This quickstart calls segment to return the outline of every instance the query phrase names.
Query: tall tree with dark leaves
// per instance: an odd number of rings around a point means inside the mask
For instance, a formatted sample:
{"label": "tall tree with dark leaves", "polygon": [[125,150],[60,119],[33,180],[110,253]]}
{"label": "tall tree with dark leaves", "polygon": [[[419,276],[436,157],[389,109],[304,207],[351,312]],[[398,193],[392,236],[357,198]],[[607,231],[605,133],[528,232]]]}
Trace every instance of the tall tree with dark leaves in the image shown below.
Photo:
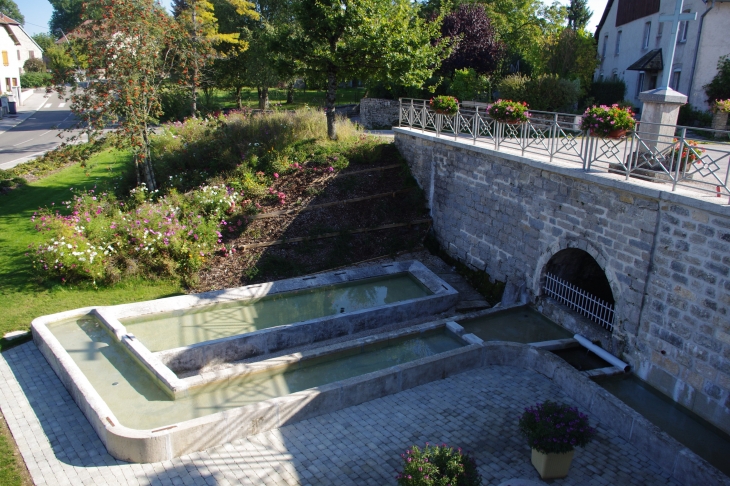
{"label": "tall tree with dark leaves", "polygon": [[441,71],[449,75],[459,69],[473,69],[480,74],[488,74],[492,72],[498,67],[506,52],[506,45],[498,39],[496,31],[487,15],[483,6],[462,4],[453,12],[445,17],[441,28],[442,38],[451,40],[452,50],[450,56],[442,63]]}
{"label": "tall tree with dark leaves", "polygon": [[53,7],[53,11],[49,25],[51,32],[59,36],[61,31],[66,34],[72,31],[81,24],[84,0],[48,0]]}
{"label": "tall tree with dark leaves", "polygon": [[585,29],[592,16],[593,12],[587,7],[587,0],[571,0],[568,9],[568,27],[574,30],[580,30]]}
{"label": "tall tree with dark leaves", "polygon": [[338,82],[355,77],[361,79],[402,84],[408,86],[420,86],[439,65],[445,54],[443,46],[432,41],[438,36],[441,19],[430,23],[419,17],[417,5],[409,0],[301,0],[294,11],[301,30],[290,38],[289,49],[305,68],[305,72],[309,77],[326,81],[325,106],[329,139],[337,139],[334,111]]}
{"label": "tall tree with dark leaves", "polygon": [[12,0],[0,0],[0,13],[1,13],[9,17],[23,25],[25,21],[24,17],[20,11],[17,4]]}

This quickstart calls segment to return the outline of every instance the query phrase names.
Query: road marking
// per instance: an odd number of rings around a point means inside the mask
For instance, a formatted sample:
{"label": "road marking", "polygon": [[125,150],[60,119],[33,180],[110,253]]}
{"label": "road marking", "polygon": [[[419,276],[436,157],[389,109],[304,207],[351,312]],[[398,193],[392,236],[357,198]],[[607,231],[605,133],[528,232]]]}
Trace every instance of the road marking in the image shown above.
{"label": "road marking", "polygon": [[49,103],[45,105],[45,108],[49,108],[53,105],[50,103]]}
{"label": "road marking", "polygon": [[49,130],[40,135],[41,137],[47,134],[48,133],[49,133],[53,130]]}
{"label": "road marking", "polygon": [[64,107],[66,103],[61,103],[57,106],[60,108],[63,108]]}
{"label": "road marking", "polygon": [[32,140],[33,139],[29,139],[27,140],[14,145],[12,146],[16,146],[21,145]]}
{"label": "road marking", "polygon": [[[17,161],[28,161],[40,155],[42,155],[46,152],[36,152],[38,153],[31,154],[27,156],[12,160],[12,161],[0,163],[0,168],[3,168],[5,166],[9,166],[6,168],[12,168],[13,166],[22,163]],[[10,164],[14,164],[14,165],[8,165]]]}

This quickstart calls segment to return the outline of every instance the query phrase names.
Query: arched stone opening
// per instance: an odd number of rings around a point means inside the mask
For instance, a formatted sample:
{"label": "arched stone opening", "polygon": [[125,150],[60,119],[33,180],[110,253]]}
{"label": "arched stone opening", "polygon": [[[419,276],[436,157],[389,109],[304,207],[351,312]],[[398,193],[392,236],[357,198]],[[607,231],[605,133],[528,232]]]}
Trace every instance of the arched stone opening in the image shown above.
{"label": "arched stone opening", "polygon": [[545,268],[545,272],[550,274],[579,288],[611,305],[615,305],[615,299],[609,282],[604,271],[595,259],[587,252],[578,248],[566,248],[554,254],[550,259]]}

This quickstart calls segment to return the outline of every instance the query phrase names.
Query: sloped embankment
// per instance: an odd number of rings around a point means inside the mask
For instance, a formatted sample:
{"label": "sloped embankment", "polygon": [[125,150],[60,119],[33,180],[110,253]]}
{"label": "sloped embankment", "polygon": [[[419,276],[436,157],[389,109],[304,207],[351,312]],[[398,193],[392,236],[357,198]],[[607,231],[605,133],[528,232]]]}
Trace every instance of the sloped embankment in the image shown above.
{"label": "sloped embankment", "polygon": [[413,179],[407,166],[393,144],[388,144],[377,162],[364,165],[353,165],[341,171],[297,172],[278,178],[272,188],[274,193],[282,192],[287,196],[283,203],[263,208],[258,214],[246,218],[243,224],[232,223],[223,234],[223,243],[229,251],[212,258],[201,272],[194,291],[204,291],[284,278],[335,268],[378,257],[393,254],[420,246],[431,224],[422,192]]}

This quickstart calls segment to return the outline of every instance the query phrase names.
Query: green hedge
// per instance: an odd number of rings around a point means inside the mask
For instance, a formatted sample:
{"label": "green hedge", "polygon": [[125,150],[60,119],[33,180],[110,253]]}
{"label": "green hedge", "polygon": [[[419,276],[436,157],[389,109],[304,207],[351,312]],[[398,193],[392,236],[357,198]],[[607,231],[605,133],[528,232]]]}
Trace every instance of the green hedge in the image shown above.
{"label": "green hedge", "polygon": [[623,101],[627,90],[626,84],[623,80],[619,79],[617,80],[606,80],[593,82],[591,85],[586,99],[590,102],[586,104],[607,105],[617,104]]}
{"label": "green hedge", "polygon": [[37,88],[51,86],[52,84],[52,77],[50,73],[36,72],[27,72],[20,75],[20,82],[22,87],[31,88]]}
{"label": "green hedge", "polygon": [[561,78],[556,75],[542,75],[531,78],[520,74],[516,74],[505,77],[498,85],[499,98],[510,100],[527,102],[530,110],[547,111],[573,111],[580,93],[579,81]]}

